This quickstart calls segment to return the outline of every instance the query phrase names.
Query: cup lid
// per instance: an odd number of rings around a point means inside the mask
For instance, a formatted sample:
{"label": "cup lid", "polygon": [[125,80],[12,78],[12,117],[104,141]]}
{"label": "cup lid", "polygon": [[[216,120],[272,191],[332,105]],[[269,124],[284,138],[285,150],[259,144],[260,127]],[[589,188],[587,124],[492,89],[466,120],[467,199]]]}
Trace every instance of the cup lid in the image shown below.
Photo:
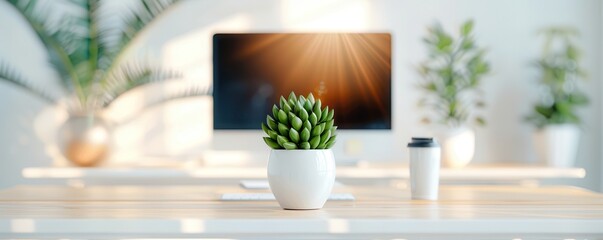
{"label": "cup lid", "polygon": [[407,147],[414,147],[425,148],[436,147],[440,147],[440,146],[437,141],[433,138],[421,137],[412,137],[411,141],[412,142],[408,143]]}

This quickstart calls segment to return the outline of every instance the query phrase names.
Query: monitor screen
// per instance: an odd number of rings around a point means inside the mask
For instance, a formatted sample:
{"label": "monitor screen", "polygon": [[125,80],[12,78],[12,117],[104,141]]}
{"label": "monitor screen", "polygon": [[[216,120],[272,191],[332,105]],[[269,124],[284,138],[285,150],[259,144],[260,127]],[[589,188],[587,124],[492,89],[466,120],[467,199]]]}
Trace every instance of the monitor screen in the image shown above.
{"label": "monitor screen", "polygon": [[264,121],[274,103],[278,103],[280,96],[287,97],[292,90],[298,95],[311,93],[322,101],[323,105],[335,109],[335,119],[338,129],[391,129],[391,35],[386,33],[302,33],[298,34],[284,33],[255,33],[251,34],[215,34],[213,40],[213,55],[214,129],[260,129],[260,123]]}

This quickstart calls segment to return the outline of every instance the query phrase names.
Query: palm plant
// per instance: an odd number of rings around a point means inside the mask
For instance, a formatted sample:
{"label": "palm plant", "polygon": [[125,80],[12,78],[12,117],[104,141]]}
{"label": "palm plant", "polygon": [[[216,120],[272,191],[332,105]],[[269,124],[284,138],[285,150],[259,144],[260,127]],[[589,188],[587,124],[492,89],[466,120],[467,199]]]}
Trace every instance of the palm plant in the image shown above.
{"label": "palm plant", "polygon": [[[49,61],[60,77],[60,83],[70,99],[67,106],[71,112],[90,113],[107,107],[126,92],[139,86],[159,81],[178,78],[181,74],[163,69],[145,61],[124,59],[125,54],[132,45],[133,40],[138,37],[146,26],[176,3],[176,0],[137,0],[135,8],[131,8],[117,23],[120,27],[105,23],[115,15],[106,9],[107,1],[97,0],[59,0],[55,1],[33,0],[7,0],[21,15],[34,31],[48,51]],[[0,60],[0,78],[39,97],[49,103],[55,103],[60,99],[35,86],[30,80],[26,79],[14,68],[4,61]],[[198,88],[194,91],[187,91],[177,96],[170,96],[164,100],[197,95],[207,95],[207,89]],[[60,14],[55,11],[58,6],[62,7]]]}

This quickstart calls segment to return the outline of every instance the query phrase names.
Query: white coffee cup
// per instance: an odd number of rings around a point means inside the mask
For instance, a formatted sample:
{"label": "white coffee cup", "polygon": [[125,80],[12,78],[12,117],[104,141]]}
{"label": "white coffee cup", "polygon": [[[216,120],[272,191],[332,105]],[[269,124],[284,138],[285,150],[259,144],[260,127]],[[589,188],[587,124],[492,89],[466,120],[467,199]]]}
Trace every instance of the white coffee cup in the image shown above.
{"label": "white coffee cup", "polygon": [[411,195],[412,199],[433,200],[438,200],[440,163],[441,151],[439,144],[432,138],[417,138],[413,137],[411,142],[408,145],[410,156],[410,175]]}

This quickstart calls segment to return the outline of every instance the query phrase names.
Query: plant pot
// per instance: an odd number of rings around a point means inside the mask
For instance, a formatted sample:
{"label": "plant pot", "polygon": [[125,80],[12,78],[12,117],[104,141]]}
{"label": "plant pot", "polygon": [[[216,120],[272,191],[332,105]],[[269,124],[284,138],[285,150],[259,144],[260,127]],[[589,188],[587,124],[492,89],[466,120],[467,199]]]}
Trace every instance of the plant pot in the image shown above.
{"label": "plant pot", "polygon": [[280,206],[285,209],[298,210],[321,209],[331,193],[335,178],[335,162],[333,152],[329,149],[324,150],[272,150],[270,156],[268,164],[267,171],[270,188]]}
{"label": "plant pot", "polygon": [[110,128],[108,122],[98,116],[90,114],[91,115],[79,115],[71,116],[60,128],[58,134],[58,143],[61,151],[64,157],[77,166],[86,167],[95,166],[104,160],[108,155],[110,147]]}
{"label": "plant pot", "polygon": [[557,125],[549,125],[537,130],[533,136],[534,144],[540,161],[549,166],[556,167],[574,167],[577,152],[580,135],[580,131],[578,126],[571,124],[559,124]]}
{"label": "plant pot", "polygon": [[475,149],[475,132],[471,128],[465,127],[459,127],[457,128],[448,128],[440,130],[437,135],[441,146],[441,152],[442,166],[449,168],[460,168],[469,164],[474,157]]}

